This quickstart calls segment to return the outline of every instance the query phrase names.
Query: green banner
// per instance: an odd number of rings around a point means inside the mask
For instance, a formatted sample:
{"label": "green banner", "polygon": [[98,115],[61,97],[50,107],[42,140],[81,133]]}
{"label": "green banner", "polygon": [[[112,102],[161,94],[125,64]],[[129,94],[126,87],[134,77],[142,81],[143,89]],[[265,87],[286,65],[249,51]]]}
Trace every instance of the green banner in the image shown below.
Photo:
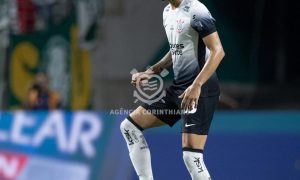
{"label": "green banner", "polygon": [[58,26],[52,27],[48,32],[40,32],[27,35],[12,35],[10,38],[11,42],[9,56],[10,56],[9,67],[9,86],[8,105],[10,109],[17,109],[22,108],[22,105],[26,98],[28,89],[34,78],[38,72],[46,72],[50,79],[50,87],[59,93],[62,98],[63,107],[70,109],[87,109],[90,105],[91,94],[90,91],[90,59],[89,52],[81,49],[78,43],[78,31],[74,18],[70,18]]}

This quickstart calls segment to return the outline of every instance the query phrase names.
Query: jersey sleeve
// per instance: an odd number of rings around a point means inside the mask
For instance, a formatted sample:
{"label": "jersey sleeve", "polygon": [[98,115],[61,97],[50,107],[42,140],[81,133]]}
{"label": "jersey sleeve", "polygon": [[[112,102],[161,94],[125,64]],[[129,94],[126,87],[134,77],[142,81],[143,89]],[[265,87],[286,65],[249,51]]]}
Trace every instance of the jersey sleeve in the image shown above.
{"label": "jersey sleeve", "polygon": [[196,30],[199,34],[201,38],[203,38],[217,31],[215,23],[215,19],[214,19],[205,5],[201,4],[198,4],[191,12],[191,24],[192,28]]}

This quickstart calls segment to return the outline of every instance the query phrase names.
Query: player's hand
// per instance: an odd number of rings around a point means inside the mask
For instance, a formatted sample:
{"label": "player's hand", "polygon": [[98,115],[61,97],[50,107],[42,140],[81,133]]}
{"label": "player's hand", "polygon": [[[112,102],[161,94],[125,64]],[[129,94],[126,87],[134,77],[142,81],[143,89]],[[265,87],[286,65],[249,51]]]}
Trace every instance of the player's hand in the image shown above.
{"label": "player's hand", "polygon": [[192,85],[187,88],[184,92],[184,93],[179,96],[179,98],[183,99],[181,105],[181,109],[191,111],[194,107],[196,108],[198,104],[198,102],[201,92],[201,86],[192,84]]}
{"label": "player's hand", "polygon": [[149,80],[150,79],[152,74],[154,74],[154,72],[150,70],[148,70],[144,72],[139,72],[132,75],[132,77],[131,84],[136,87],[137,86],[144,82]]}

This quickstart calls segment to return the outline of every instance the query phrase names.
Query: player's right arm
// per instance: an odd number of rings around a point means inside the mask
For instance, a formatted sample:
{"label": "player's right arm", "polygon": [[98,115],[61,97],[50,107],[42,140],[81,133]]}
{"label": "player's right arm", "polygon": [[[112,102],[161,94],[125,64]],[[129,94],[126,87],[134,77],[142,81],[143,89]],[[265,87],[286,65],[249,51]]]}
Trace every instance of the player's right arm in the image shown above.
{"label": "player's right arm", "polygon": [[172,64],[172,57],[170,52],[168,52],[159,62],[152,66],[147,70],[144,72],[139,72],[132,75],[132,79],[131,84],[135,86],[137,85],[137,82],[141,82],[149,79],[151,75],[159,73],[164,69],[165,69],[171,66]]}
{"label": "player's right arm", "polygon": [[170,52],[168,52],[159,62],[149,68],[147,71],[149,70],[156,74],[161,73],[159,72],[163,71],[163,69],[166,69],[172,65],[172,57]]}

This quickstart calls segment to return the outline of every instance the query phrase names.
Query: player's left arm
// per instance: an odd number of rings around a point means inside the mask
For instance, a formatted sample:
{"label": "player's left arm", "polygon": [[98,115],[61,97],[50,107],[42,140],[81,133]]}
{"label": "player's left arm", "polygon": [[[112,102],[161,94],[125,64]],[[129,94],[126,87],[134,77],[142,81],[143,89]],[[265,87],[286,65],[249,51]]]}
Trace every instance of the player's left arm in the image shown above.
{"label": "player's left arm", "polygon": [[212,75],[215,72],[221,61],[225,55],[221,41],[217,32],[214,19],[204,5],[201,5],[194,14],[192,18],[192,22],[191,23],[193,28],[198,32],[200,37],[202,37],[203,41],[206,46],[211,52],[209,57],[204,66],[196,78],[191,86],[187,88],[183,94],[178,97],[183,98],[181,105],[181,108],[185,110],[192,110],[193,106],[197,107],[198,100],[200,96],[201,92],[201,87]]}
{"label": "player's left arm", "polygon": [[201,87],[212,75],[216,70],[220,63],[223,58],[224,58],[225,54],[224,50],[217,32],[215,32],[203,38],[203,40],[206,46],[210,51],[211,52],[209,57],[201,71],[195,80],[193,84],[194,84],[199,87]]}
{"label": "player's left arm", "polygon": [[202,86],[212,75],[215,72],[221,61],[225,55],[220,39],[217,32],[215,32],[203,38],[203,40],[205,44],[210,51],[211,52],[209,57],[201,71],[196,78],[191,86],[186,89],[184,93],[179,98],[183,98],[181,106],[181,108],[186,110],[187,109],[191,110],[193,107],[193,104],[195,104],[194,106],[197,107],[198,100],[200,96],[201,92],[201,88]]}

